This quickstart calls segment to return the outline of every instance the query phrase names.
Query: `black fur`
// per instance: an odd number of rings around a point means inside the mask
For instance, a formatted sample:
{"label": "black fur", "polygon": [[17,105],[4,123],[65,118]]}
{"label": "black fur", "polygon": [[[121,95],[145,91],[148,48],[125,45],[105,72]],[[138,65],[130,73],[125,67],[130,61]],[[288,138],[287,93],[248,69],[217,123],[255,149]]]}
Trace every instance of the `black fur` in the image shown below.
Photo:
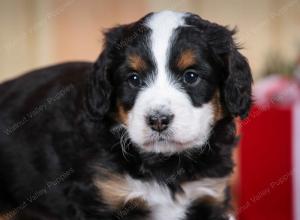
{"label": "black fur", "polygon": [[[244,119],[248,114],[252,101],[251,92],[252,78],[251,71],[246,58],[238,52],[239,46],[234,42],[233,37],[236,31],[234,30],[230,30],[226,27],[201,19],[198,15],[191,14],[187,19],[187,23],[196,27],[201,32],[202,42],[207,42],[207,46],[210,51],[209,55],[215,60],[216,64],[214,67],[216,71],[223,74],[218,76],[221,82],[220,88],[222,89],[221,96],[229,114],[235,117],[239,116]],[[221,69],[216,69],[218,67]]]}
{"label": "black fur", "polygon": [[[236,142],[236,134],[233,118],[237,116],[246,117],[251,103],[251,84],[252,80],[249,66],[246,60],[238,51],[232,39],[232,32],[224,27],[209,22],[191,14],[187,19],[187,23],[193,25],[194,29],[190,32],[178,28],[178,45],[173,48],[174,54],[188,43],[190,47],[196,48],[204,64],[198,68],[205,68],[204,75],[205,80],[201,87],[192,89],[186,88],[194,104],[199,106],[211,99],[213,92],[219,88],[225,113],[224,118],[215,123],[206,147],[201,150],[193,149],[169,156],[152,153],[143,153],[130,143],[125,157],[119,143],[121,138],[110,131],[118,122],[115,117],[117,100],[121,102],[127,110],[133,106],[138,90],[130,88],[124,82],[127,76],[126,56],[133,50],[137,50],[143,55],[149,69],[155,69],[155,65],[151,60],[147,43],[150,30],[143,25],[144,18],[135,23],[114,28],[106,33],[104,49],[95,63],[67,63],[36,70],[16,79],[0,84],[0,213],[22,220],[29,219],[101,219],[106,220],[121,219],[116,216],[116,211],[104,204],[94,184],[94,178],[100,175],[94,167],[102,166],[114,173],[126,173],[137,179],[150,180],[155,179],[163,184],[167,184],[173,192],[180,191],[179,183],[209,177],[226,177],[232,172],[233,164],[231,157],[232,149]],[[225,207],[213,207],[196,201],[191,207],[187,220],[202,219],[223,220]],[[122,217],[126,219],[145,219],[150,210],[134,209]],[[171,61],[170,66],[176,75],[176,69]]]}

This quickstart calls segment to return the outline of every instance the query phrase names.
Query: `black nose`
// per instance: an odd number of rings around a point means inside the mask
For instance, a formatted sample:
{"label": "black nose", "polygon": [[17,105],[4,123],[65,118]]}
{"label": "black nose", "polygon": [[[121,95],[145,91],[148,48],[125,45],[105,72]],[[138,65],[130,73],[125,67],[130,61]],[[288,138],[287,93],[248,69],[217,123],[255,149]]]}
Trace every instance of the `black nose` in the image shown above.
{"label": "black nose", "polygon": [[168,128],[169,125],[172,121],[174,117],[174,115],[172,114],[165,114],[155,113],[157,114],[152,114],[147,117],[147,121],[148,125],[152,128],[150,129],[160,132]]}

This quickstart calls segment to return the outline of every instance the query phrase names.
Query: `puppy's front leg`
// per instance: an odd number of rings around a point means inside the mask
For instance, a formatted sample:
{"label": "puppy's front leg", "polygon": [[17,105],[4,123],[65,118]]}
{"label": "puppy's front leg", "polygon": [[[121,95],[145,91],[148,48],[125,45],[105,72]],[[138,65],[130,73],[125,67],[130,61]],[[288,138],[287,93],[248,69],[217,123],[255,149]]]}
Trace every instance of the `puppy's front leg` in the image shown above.
{"label": "puppy's front leg", "polygon": [[113,220],[144,220],[149,219],[149,217],[150,211],[145,202],[141,199],[133,199],[129,201],[128,202],[113,213]]}
{"label": "puppy's front leg", "polygon": [[208,199],[209,200],[201,200],[193,202],[193,204],[188,208],[186,220],[234,220],[236,219],[232,216],[234,215],[229,214],[228,207],[221,203],[216,203],[212,202]]}

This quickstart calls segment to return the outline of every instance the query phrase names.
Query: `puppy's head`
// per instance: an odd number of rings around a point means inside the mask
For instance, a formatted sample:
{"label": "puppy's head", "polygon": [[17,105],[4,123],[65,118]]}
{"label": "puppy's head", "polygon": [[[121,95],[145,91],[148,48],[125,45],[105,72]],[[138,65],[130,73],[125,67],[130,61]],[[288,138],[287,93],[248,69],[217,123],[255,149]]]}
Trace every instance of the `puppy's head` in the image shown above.
{"label": "puppy's head", "polygon": [[201,147],[209,138],[211,129],[217,121],[223,117],[246,117],[251,104],[251,87],[252,79],[249,66],[245,57],[240,54],[232,38],[233,32],[222,26],[207,21],[194,14],[164,11],[157,13],[152,13],[132,24],[119,26],[111,29],[105,35],[105,46],[103,51],[95,65],[95,71],[91,78],[89,103],[90,109],[94,115],[101,117],[109,116],[126,129],[132,142],[143,150],[151,152],[179,152],[192,147]]}

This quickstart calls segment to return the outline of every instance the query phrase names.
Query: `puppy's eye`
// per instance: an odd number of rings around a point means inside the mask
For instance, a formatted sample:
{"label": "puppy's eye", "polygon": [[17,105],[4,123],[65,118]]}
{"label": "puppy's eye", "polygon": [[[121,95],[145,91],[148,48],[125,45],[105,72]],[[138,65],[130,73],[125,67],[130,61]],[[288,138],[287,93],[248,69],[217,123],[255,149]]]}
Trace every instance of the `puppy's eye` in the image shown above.
{"label": "puppy's eye", "polygon": [[189,69],[191,70],[186,70],[183,75],[183,79],[184,83],[188,84],[189,85],[195,85],[199,83],[200,79],[199,74],[194,70]]}
{"label": "puppy's eye", "polygon": [[133,87],[140,87],[142,84],[142,80],[141,80],[139,75],[135,73],[132,74],[128,77],[127,81],[129,84],[130,85]]}

